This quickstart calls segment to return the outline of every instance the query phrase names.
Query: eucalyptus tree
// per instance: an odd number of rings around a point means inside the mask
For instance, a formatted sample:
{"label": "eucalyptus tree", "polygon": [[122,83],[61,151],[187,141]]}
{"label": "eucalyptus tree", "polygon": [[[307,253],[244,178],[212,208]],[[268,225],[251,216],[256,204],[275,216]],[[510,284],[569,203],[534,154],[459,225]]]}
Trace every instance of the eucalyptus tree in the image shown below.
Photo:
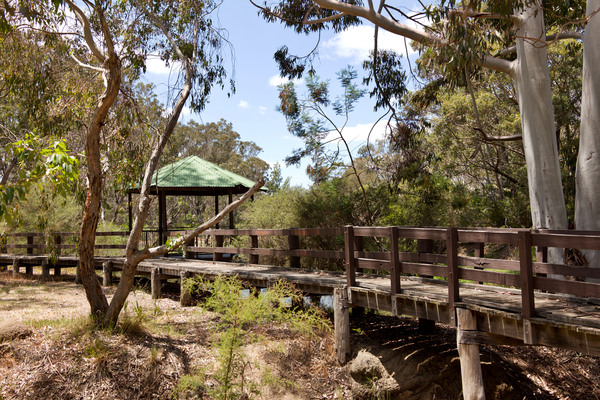
{"label": "eucalyptus tree", "polygon": [[[581,119],[580,142],[577,163],[575,222],[577,229],[600,231],[600,187],[598,183],[600,179],[600,75],[597,70],[600,63],[600,18],[598,14],[600,10],[600,0],[587,0],[586,9],[586,20],[588,21],[583,38],[583,62],[581,110]],[[600,252],[587,252],[588,264],[597,266],[600,262]]]}
{"label": "eucalyptus tree", "polygon": [[[213,25],[212,16],[220,3],[211,1],[202,2],[133,0],[129,1],[54,1],[33,3],[22,1],[11,2],[11,8],[0,16],[6,20],[6,16],[21,13],[20,19],[34,21],[30,28],[48,31],[67,41],[74,49],[73,59],[83,68],[95,72],[104,85],[84,129],[85,156],[87,171],[87,190],[78,247],[82,280],[92,313],[102,325],[115,325],[132,286],[136,267],[143,260],[161,255],[187,243],[204,230],[215,224],[234,208],[249,198],[263,183],[258,183],[245,195],[227,207],[213,219],[197,227],[190,235],[181,238],[167,246],[139,250],[140,238],[150,205],[150,184],[160,156],[176,125],[186,102],[195,111],[202,110],[214,85],[224,86],[226,73],[220,51],[224,43],[220,30]],[[100,286],[94,271],[94,245],[97,226],[100,216],[104,174],[101,142],[105,139],[107,122],[119,95],[123,90],[124,74],[134,79],[145,67],[149,54],[156,54],[168,64],[176,65],[180,72],[175,92],[179,94],[169,106],[171,110],[165,118],[158,121],[151,121],[141,116],[139,122],[154,134],[151,151],[145,164],[139,203],[126,248],[126,259],[118,288],[109,303]],[[76,23],[69,23],[72,17]]]}
{"label": "eucalyptus tree", "polygon": [[[357,72],[350,65],[338,72],[338,79],[341,89],[341,94],[332,100],[329,81],[322,81],[316,73],[310,72],[305,80],[307,91],[303,96],[298,96],[293,80],[278,87],[280,102],[279,110],[285,117],[288,123],[288,131],[304,142],[304,148],[295,149],[293,154],[285,159],[287,165],[298,165],[302,159],[309,157],[311,161],[306,170],[309,177],[316,183],[320,183],[329,178],[334,177],[347,168],[356,180],[362,194],[362,201],[367,217],[367,223],[373,224],[373,217],[366,190],[356,165],[350,143],[351,139],[345,132],[350,116],[356,104],[365,94],[366,90],[355,83],[357,76]],[[349,165],[345,166],[344,158],[349,159]]]}
{"label": "eucalyptus tree", "polygon": [[[534,228],[567,229],[567,216],[561,181],[560,168],[555,135],[551,85],[548,66],[547,47],[556,41],[571,38],[584,39],[584,69],[582,110],[589,128],[582,127],[581,138],[586,148],[591,147],[588,142],[598,143],[598,120],[590,115],[599,115],[600,104],[596,99],[600,92],[599,75],[591,67],[599,62],[598,1],[587,1],[587,13],[581,2],[502,1],[482,1],[460,2],[443,0],[437,5],[424,6],[419,12],[404,12],[401,3],[387,0],[362,2],[358,0],[310,0],[298,2],[281,0],[258,5],[263,16],[270,21],[280,20],[300,33],[308,33],[329,27],[339,31],[362,21],[373,23],[376,27],[412,40],[425,52],[430,52],[430,59],[449,82],[465,84],[476,76],[480,67],[507,74],[516,84],[521,121],[523,149],[526,161],[532,221]],[[302,72],[307,59],[291,57],[285,47],[278,55],[282,74],[297,75]],[[590,174],[590,170],[598,172],[600,168],[583,168],[580,149],[579,183]],[[585,203],[600,206],[600,194],[591,194]],[[589,182],[578,186],[578,191],[599,190]],[[595,165],[597,157],[590,157],[588,152],[588,162]],[[420,21],[415,16],[427,16],[427,22]],[[596,209],[593,215],[598,215],[600,209]],[[408,18],[410,23],[399,22]],[[587,25],[585,36],[581,33]]]}

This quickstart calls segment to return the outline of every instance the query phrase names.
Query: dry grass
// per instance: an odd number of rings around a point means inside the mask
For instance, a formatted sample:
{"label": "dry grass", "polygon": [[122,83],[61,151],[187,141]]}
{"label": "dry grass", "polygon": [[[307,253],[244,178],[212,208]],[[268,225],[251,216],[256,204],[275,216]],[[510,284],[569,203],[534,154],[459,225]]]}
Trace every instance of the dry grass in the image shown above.
{"label": "dry grass", "polygon": [[[0,273],[0,400],[52,399],[209,399],[206,391],[217,383],[214,377],[216,359],[212,344],[212,328],[219,316],[193,307],[181,308],[177,301],[167,298],[154,302],[144,290],[136,290],[130,295],[122,323],[112,332],[92,329],[87,318],[89,308],[82,288],[65,279],[42,284],[32,279],[14,278],[8,273]],[[460,370],[457,357],[455,330],[438,326],[433,335],[421,335],[415,321],[369,315],[364,318],[352,318],[353,350],[367,349],[377,356],[403,390],[396,398],[404,400],[460,399]],[[259,386],[261,394],[250,398],[293,400],[298,399],[352,399],[350,379],[345,368],[338,367],[334,359],[332,337],[326,336],[309,339],[292,333],[286,326],[267,325],[253,328],[266,339],[244,348],[250,362],[246,372],[248,378]],[[582,356],[576,353],[543,348],[481,347],[483,371],[489,399],[600,399],[600,363],[598,358]],[[2,324],[26,326],[15,338],[2,340]],[[180,390],[186,378],[192,390]]]}
{"label": "dry grass", "polygon": [[[146,291],[135,290],[130,296],[119,326],[113,331],[93,330],[87,316],[89,309],[82,287],[68,281],[57,281],[44,283],[0,273],[0,321],[9,321],[26,325],[30,329],[26,336],[0,342],[0,399],[172,399],[176,391],[180,398],[208,398],[203,392],[189,393],[175,390],[183,376],[195,376],[202,372],[202,385],[205,389],[217,384],[212,377],[216,359],[211,344],[211,326],[218,317],[212,313],[193,307],[182,308],[176,300],[165,298],[154,302]],[[251,362],[248,369],[248,379],[257,383],[264,399],[338,398],[339,393],[348,393],[349,386],[342,368],[334,362],[331,338],[306,339],[297,335],[290,335],[284,326],[260,326],[256,333],[264,336],[266,340],[245,348]],[[294,370],[289,369],[290,354],[302,355],[302,364],[294,362]],[[108,288],[106,293],[110,297],[114,289]],[[311,378],[316,373],[323,382]]]}

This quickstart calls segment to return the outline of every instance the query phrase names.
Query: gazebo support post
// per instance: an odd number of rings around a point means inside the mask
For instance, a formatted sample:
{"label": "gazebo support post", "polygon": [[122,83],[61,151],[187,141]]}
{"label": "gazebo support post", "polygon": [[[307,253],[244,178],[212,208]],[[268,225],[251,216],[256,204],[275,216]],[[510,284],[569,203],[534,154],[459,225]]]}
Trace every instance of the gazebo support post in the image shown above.
{"label": "gazebo support post", "polygon": [[159,198],[159,245],[162,245],[166,243],[167,226],[166,203],[166,193],[164,190],[158,192]]}
{"label": "gazebo support post", "polygon": [[[215,214],[216,216],[219,212],[219,196],[217,195],[215,195]],[[215,226],[216,229],[219,229],[219,224],[218,222]]]}
{"label": "gazebo support post", "polygon": [[[234,219],[234,211],[232,211],[229,215],[229,229],[233,229],[235,228]],[[231,204],[233,200],[233,198],[231,190],[230,190],[228,194],[228,204]]]}

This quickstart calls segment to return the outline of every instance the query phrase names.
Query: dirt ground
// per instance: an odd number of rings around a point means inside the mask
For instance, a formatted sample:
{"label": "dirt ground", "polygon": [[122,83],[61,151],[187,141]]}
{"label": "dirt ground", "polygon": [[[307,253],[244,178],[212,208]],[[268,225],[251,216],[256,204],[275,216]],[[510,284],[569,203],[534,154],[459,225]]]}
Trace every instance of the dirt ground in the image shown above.
{"label": "dirt ground", "polygon": [[[83,289],[67,278],[44,283],[23,277],[14,278],[8,273],[0,273],[0,399],[210,399],[210,388],[217,384],[213,376],[216,360],[211,327],[219,317],[198,307],[181,308],[175,295],[154,302],[146,291],[138,289],[130,295],[121,328],[111,332],[89,330],[86,318],[89,309]],[[423,334],[415,321],[366,313],[352,317],[352,347],[355,355],[367,350],[384,368],[391,384],[383,389],[376,376],[359,378],[352,370],[352,363],[344,367],[337,365],[334,357],[332,335],[326,334],[310,339],[293,333],[284,326],[253,327],[265,339],[243,349],[249,361],[244,370],[248,388],[254,382],[256,390],[238,398],[287,399],[397,399],[416,400],[461,398],[460,370],[454,329],[438,326],[430,334]],[[487,399],[600,399],[600,359],[571,352],[541,347],[536,348],[482,347],[480,352]],[[183,390],[185,378],[202,376],[200,388]],[[108,297],[114,289],[108,288]]]}

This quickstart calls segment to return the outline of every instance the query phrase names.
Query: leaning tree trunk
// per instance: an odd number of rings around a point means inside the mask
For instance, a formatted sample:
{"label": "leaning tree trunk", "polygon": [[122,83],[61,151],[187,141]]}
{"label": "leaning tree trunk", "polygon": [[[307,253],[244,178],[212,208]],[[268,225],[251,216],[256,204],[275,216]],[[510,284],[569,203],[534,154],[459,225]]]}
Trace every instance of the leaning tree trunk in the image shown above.
{"label": "leaning tree trunk", "polygon": [[81,276],[89,304],[90,303],[92,315],[102,319],[108,308],[108,302],[103,293],[95,272],[94,249],[97,225],[100,217],[102,189],[102,171],[100,155],[100,134],[108,113],[118,94],[121,83],[121,74],[120,61],[114,53],[107,61],[105,65],[109,70],[106,88],[99,101],[86,135],[86,158],[88,167],[87,180],[87,194],[81,228],[78,248]]}
{"label": "leaning tree trunk", "polygon": [[[532,223],[534,228],[567,229],[567,218],[562,185],[556,138],[554,134],[554,121],[551,86],[548,67],[546,46],[536,40],[545,38],[544,20],[542,11],[534,5],[530,5],[520,12],[521,23],[517,32],[517,57],[513,74],[517,87],[523,134],[523,144],[527,168]],[[549,255],[553,261],[562,261],[562,257],[555,251],[551,251]]]}
{"label": "leaning tree trunk", "polygon": [[[600,0],[587,0],[587,16],[591,18],[586,27],[583,41],[584,45],[582,85],[582,97],[580,131],[580,140],[577,164],[576,183],[575,219],[576,228],[582,230],[589,230],[600,231],[600,74],[598,70],[600,63],[600,15],[591,16],[600,6]],[[586,251],[584,253],[590,266],[600,267],[600,251]]]}

